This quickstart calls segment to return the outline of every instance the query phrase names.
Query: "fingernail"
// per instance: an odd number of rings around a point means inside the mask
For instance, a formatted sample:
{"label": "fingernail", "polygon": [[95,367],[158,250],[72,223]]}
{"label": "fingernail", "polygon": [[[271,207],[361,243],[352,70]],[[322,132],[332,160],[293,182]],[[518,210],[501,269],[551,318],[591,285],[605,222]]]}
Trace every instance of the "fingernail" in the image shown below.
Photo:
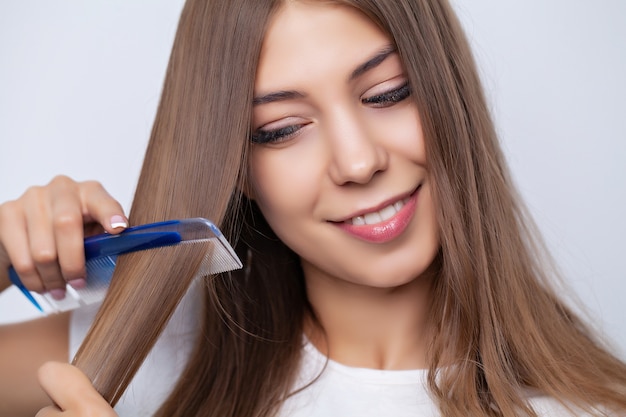
{"label": "fingernail", "polygon": [[126,220],[123,216],[119,215],[114,215],[113,217],[112,215],[110,222],[111,222],[111,226],[113,229],[122,228],[127,228],[128,224]]}
{"label": "fingernail", "polygon": [[78,278],[80,279],[76,279],[68,281],[68,283],[72,288],[77,289],[81,289],[86,287],[86,280],[82,278]]}
{"label": "fingernail", "polygon": [[66,290],[64,289],[53,289],[48,292],[51,294],[52,298],[59,301],[64,299],[66,294]]}

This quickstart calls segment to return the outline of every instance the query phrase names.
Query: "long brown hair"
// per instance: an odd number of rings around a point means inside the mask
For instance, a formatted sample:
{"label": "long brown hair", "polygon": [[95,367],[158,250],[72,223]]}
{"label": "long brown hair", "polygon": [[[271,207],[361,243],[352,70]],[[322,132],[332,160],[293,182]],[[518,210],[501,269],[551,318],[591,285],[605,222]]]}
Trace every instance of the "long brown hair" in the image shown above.
{"label": "long brown hair", "polygon": [[[542,261],[544,252],[515,193],[493,127],[470,50],[456,17],[445,0],[353,0],[336,2],[360,9],[391,36],[403,61],[422,120],[441,238],[430,316],[429,386],[444,416],[534,414],[526,402],[527,390],[536,390],[573,406],[626,411],[626,366],[600,345],[581,320],[556,295],[550,283],[554,277]],[[207,278],[203,330],[185,372],[157,415],[164,416],[271,416],[292,390],[299,363],[304,317],[310,313],[298,259],[272,232],[253,202],[243,197],[255,71],[266,25],[282,2],[278,0],[189,0],[183,10],[166,78],[164,90],[131,214],[132,223],[196,216],[208,217],[219,224],[245,263],[243,270]],[[115,403],[150,349],[193,276],[194,263],[203,255],[200,247],[188,254],[145,252],[121,261],[104,304],[75,360],[106,398]],[[147,285],[154,289],[155,298],[142,300],[132,294],[144,294]]]}

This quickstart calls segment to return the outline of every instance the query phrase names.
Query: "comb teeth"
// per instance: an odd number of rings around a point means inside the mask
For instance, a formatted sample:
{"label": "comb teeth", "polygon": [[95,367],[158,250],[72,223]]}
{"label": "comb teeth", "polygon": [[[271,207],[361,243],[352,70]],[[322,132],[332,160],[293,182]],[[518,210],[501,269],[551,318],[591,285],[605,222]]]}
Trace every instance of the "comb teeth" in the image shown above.
{"label": "comb teeth", "polygon": [[62,300],[56,300],[48,293],[42,295],[47,305],[43,308],[48,312],[63,312],[75,309],[82,306],[92,304],[101,301],[106,294],[110,280],[114,270],[116,257],[114,256],[95,258],[86,261],[87,281],[87,285],[81,289],[75,289],[70,286],[66,286],[66,297]]}
{"label": "comb teeth", "polygon": [[243,266],[228,243],[223,242],[227,242],[221,237],[206,239],[200,239],[192,241],[181,242],[180,245],[203,243],[209,242],[209,247],[206,256],[203,258],[195,277],[202,276],[212,275],[237,269]]}
{"label": "comb teeth", "polygon": [[85,288],[75,291],[84,304],[91,304],[102,300],[106,294],[108,287],[116,265],[116,257],[104,257],[93,259],[86,263],[87,274],[89,277],[88,283]]}
{"label": "comb teeth", "polygon": [[49,294],[40,295],[29,291],[23,284],[12,266],[9,266],[8,273],[10,281],[19,288],[34,306],[46,314],[71,310],[81,306],[101,301],[105,296],[115,268],[117,256],[121,254],[154,249],[156,248],[181,244],[190,244],[203,243],[207,252],[196,273],[196,277],[215,274],[241,268],[242,264],[233,249],[217,227],[207,219],[202,218],[178,219],[131,227],[116,236],[105,233],[88,237],[84,241],[87,274],[85,288],[77,289],[66,286],[66,297],[62,300],[56,300]]}
{"label": "comb teeth", "polygon": [[[106,256],[89,259],[86,263],[87,277],[87,285],[81,289],[75,289],[68,285],[66,289],[66,297],[62,300],[55,300],[48,292],[39,298],[45,301],[42,305],[45,313],[63,312],[75,309],[79,307],[96,303],[104,299],[115,268],[117,256]],[[222,235],[213,238],[184,241],[177,244],[185,245],[209,242],[209,248],[196,273],[196,277],[212,275],[243,267],[241,263],[231,247]]]}

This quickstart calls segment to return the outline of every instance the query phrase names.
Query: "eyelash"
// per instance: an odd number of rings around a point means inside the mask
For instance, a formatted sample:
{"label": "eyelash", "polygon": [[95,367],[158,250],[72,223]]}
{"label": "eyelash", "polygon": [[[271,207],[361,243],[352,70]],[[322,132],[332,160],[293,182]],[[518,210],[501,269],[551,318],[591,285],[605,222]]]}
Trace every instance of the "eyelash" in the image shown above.
{"label": "eyelash", "polygon": [[273,130],[266,131],[262,130],[258,130],[251,135],[251,140],[253,143],[260,144],[277,143],[285,141],[289,139],[299,131],[305,124],[296,124]]}
{"label": "eyelash", "polygon": [[410,96],[411,92],[408,82],[398,88],[375,96],[361,99],[363,104],[371,104],[375,107],[388,107],[394,104],[402,101]]}
{"label": "eyelash", "polygon": [[[258,144],[267,144],[285,142],[298,133],[299,130],[307,124],[296,124],[281,128],[267,131],[263,130],[258,130],[251,135],[251,142]],[[404,100],[410,96],[411,92],[408,82],[393,90],[371,97],[361,99],[362,104],[367,104],[377,108],[382,108],[389,107]]]}

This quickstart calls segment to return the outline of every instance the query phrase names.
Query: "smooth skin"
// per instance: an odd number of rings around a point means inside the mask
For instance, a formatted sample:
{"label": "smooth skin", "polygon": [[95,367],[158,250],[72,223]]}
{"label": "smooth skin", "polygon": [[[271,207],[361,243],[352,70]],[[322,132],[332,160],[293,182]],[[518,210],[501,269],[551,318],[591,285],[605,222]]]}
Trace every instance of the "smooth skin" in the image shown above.
{"label": "smooth skin", "polygon": [[[412,369],[424,367],[423,333],[430,282],[429,266],[440,248],[418,108],[407,93],[407,76],[389,38],[377,26],[350,8],[288,1],[271,22],[264,42],[256,80],[249,192],[278,236],[301,256],[309,298],[325,331],[324,338],[314,324],[306,323],[306,334],[315,345],[334,360],[350,366],[384,369]],[[121,207],[96,183],[78,183],[61,176],[45,187],[32,189],[16,201],[0,205],[0,271],[5,270],[10,258],[31,290],[52,290],[84,276],[84,260],[78,247],[84,235],[83,224],[99,224],[112,234],[121,230],[111,228],[111,217],[123,214]],[[84,374],[67,364],[47,363],[38,373],[42,389],[35,388],[35,369],[48,360],[67,362],[68,316],[63,315],[1,329],[0,341],[11,340],[10,344],[0,346],[0,368],[28,376],[21,386],[30,401],[9,399],[7,387],[0,388],[0,404],[9,404],[8,415],[34,415],[33,410],[46,406],[46,392],[56,405],[44,407],[37,416],[115,416],[113,411],[94,390]],[[374,243],[346,231],[340,223],[408,198],[415,201],[414,207],[406,212],[406,222],[391,239]],[[38,346],[29,358],[21,354],[30,346]],[[23,363],[8,363],[24,357]],[[30,409],[18,408],[29,403]]]}
{"label": "smooth skin", "polygon": [[[262,48],[255,86],[255,103],[253,117],[253,137],[259,138],[251,151],[250,180],[252,194],[268,222],[280,238],[301,257],[309,298],[326,335],[321,341],[312,327],[306,333],[318,349],[337,361],[350,366],[383,369],[412,369],[425,367],[422,332],[430,283],[427,271],[440,246],[419,113],[415,103],[407,93],[407,75],[389,37],[362,14],[347,7],[309,2],[287,2],[270,25]],[[417,201],[407,226],[393,240],[373,243],[345,231],[339,224],[355,216],[376,211],[411,196]]]}

